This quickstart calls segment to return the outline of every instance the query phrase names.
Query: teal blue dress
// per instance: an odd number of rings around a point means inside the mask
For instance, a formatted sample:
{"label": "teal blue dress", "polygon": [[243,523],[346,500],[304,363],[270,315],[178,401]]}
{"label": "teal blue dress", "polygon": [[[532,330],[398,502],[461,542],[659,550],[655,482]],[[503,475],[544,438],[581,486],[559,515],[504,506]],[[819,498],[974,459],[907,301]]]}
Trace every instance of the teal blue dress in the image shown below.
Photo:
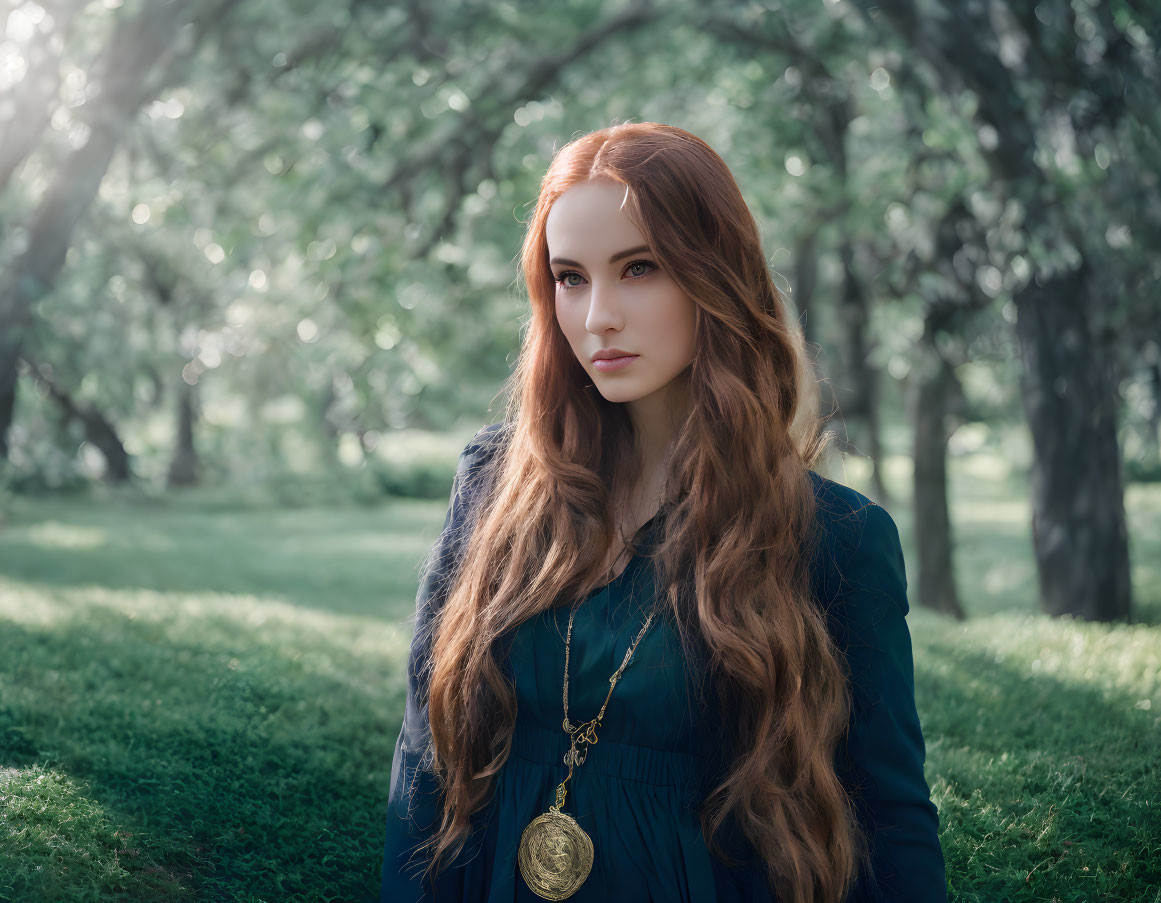
{"label": "teal blue dress", "polygon": [[[657,602],[652,558],[665,509],[635,536],[636,553],[618,576],[577,603],[569,666],[569,716],[574,723],[595,718],[609,689],[609,680],[651,610],[656,616],[614,689],[595,743],[569,781],[564,808],[594,841],[594,862],[588,878],[569,900],[576,902],[738,903],[776,900],[761,862],[731,819],[719,841],[738,863],[730,868],[711,854],[701,832],[697,806],[724,768],[721,712],[698,701],[700,663],[685,658],[671,613]],[[861,874],[847,901],[946,901],[944,862],[938,838],[938,815],[923,774],[925,747],[915,707],[902,553],[894,523],[885,510],[857,492],[812,473],[825,539],[811,568],[815,592],[852,671],[854,701],[850,729],[835,754],[836,771],[852,793],[859,818],[872,837],[872,868]],[[570,744],[562,727],[564,652],[570,606],[562,604],[519,626],[496,650],[516,691],[518,711],[511,752],[496,780],[490,804],[473,817],[474,832],[461,854],[431,882],[420,879],[424,862],[413,848],[438,825],[438,793],[426,763],[425,656],[430,647],[430,622],[470,528],[471,504],[502,425],[484,428],[464,451],[443,532],[424,568],[408,670],[408,698],[392,765],[380,903],[513,903],[540,903],[518,872],[517,851],[523,829],[554,801],[555,788],[568,774],[563,758]]]}

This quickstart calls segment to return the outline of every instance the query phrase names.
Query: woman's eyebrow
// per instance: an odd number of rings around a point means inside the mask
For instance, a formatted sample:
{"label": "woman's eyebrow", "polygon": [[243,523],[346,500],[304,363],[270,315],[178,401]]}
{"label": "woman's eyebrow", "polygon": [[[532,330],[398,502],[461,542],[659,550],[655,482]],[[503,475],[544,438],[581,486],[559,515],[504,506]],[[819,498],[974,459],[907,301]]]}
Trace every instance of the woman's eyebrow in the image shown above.
{"label": "woman's eyebrow", "polygon": [[[640,253],[646,253],[650,252],[650,248],[646,245],[641,245],[636,247],[618,252],[611,256],[608,262],[612,264],[623,258]],[[560,264],[574,266],[584,266],[578,262],[570,259],[558,257],[552,257],[549,264]]]}

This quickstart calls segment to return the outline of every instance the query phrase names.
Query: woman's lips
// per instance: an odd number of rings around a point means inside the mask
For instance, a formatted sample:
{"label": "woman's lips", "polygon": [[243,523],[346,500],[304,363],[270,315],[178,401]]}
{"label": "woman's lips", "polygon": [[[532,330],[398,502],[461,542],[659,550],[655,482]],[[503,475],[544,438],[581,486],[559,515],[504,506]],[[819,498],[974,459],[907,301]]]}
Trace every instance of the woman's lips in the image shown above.
{"label": "woman's lips", "polygon": [[638,357],[638,355],[626,355],[628,356],[606,359],[599,359],[593,362],[593,366],[602,372],[616,370],[620,369],[628,365]]}

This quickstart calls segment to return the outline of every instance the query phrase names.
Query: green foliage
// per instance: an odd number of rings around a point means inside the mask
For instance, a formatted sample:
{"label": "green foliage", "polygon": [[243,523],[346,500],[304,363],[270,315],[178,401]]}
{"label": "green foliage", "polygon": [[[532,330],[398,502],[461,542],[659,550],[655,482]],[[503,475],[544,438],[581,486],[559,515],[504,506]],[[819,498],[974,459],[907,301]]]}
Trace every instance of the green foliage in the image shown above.
{"label": "green foliage", "polygon": [[[926,346],[953,361],[967,397],[951,450],[957,561],[972,625],[963,628],[915,610],[917,684],[955,900],[1157,899],[1159,836],[1147,804],[1156,794],[1157,626],[1161,621],[1158,479],[1158,203],[1156,12],[1146,4],[991,4],[986,33],[962,40],[1020,55],[1012,109],[1029,117],[1031,152],[1055,203],[1047,223],[1028,223],[1027,198],[993,178],[996,134],[981,125],[980,96],[931,77],[912,41],[889,26],[888,13],[911,5],[790,0],[781,4],[430,3],[410,16],[397,6],[254,1],[234,4],[187,59],[177,56],[155,99],[130,123],[53,289],[33,304],[17,389],[9,465],[0,471],[0,818],[0,900],[183,899],[353,899],[373,886],[379,862],[374,846],[402,695],[403,619],[411,614],[415,571],[438,527],[459,447],[489,415],[528,316],[514,259],[540,178],[556,149],[576,133],[624,120],[673,122],[706,139],[727,161],[756,217],[770,265],[797,306],[810,267],[818,274],[807,317],[823,377],[842,384],[851,313],[842,303],[849,274],[869,298],[868,360],[883,375],[884,424],[903,411],[901,389]],[[1124,460],[1139,624],[1102,627],[1040,620],[1028,530],[1027,455],[997,429],[1022,417],[1013,295],[1034,278],[1075,267],[1082,256],[1094,272],[1094,341],[1108,342],[1119,365]],[[141,4],[44,17],[34,40],[59,27],[68,89],[31,105],[53,118],[0,196],[0,260],[17,260],[34,212],[81,137],[106,36]],[[122,440],[139,481],[121,489],[101,485],[102,458],[75,411],[98,411]],[[179,436],[178,392],[192,384],[199,486],[176,494],[164,491]],[[943,259],[935,238],[958,203],[977,233],[978,258]],[[926,317],[959,288],[983,303],[926,334]],[[14,21],[0,71],[20,72],[23,51]],[[434,443],[410,430],[443,430],[462,419],[472,427]],[[19,102],[36,78],[8,82]],[[906,537],[911,527],[903,504],[892,509]],[[0,335],[13,315],[0,303]]]}
{"label": "green foliage", "polygon": [[[416,426],[443,429],[462,416],[478,421],[508,373],[527,311],[517,280],[516,256],[540,177],[558,146],[578,132],[625,120],[673,122],[701,136],[725,157],[757,218],[770,264],[786,290],[801,289],[800,270],[818,264],[809,316],[823,377],[842,379],[844,326],[842,247],[849,245],[875,313],[868,328],[876,366],[908,367],[929,305],[948,285],[932,243],[947,209],[965,200],[987,238],[982,262],[957,262],[959,277],[983,285],[995,308],[946,326],[940,351],[991,374],[989,383],[1014,387],[1010,295],[1035,274],[1075,263],[1076,234],[1033,232],[1016,197],[1007,197],[988,167],[993,137],[980,125],[980,97],[938,84],[876,6],[797,0],[779,6],[677,3],[626,9],[600,0],[561,5],[429,4],[419,16],[390,5],[320,6],[265,0],[235,5],[131,124],[74,239],[61,279],[34,307],[27,352],[80,405],[92,405],[114,425],[142,478],[160,488],[175,450],[177,389],[195,385],[194,443],[203,471],[245,486],[285,471],[279,431],[314,449],[321,470],[344,440]],[[1140,8],[1099,16],[1088,8],[1035,14],[1005,4],[990,40],[1022,47],[1020,29],[1034,26],[1052,40],[1030,54],[1018,86],[1046,176],[1083,223],[1084,252],[1101,274],[1104,310],[1130,385],[1123,417],[1134,428],[1148,420],[1156,395],[1142,366],[1158,353],[1141,338],[1157,332],[1152,212],[1137,199],[1156,196],[1146,73],[1156,49],[1144,38],[1156,23]],[[61,408],[26,368],[19,384],[12,457],[30,490],[100,473],[100,453],[74,428],[60,428]],[[0,196],[0,219],[26,223],[43,186],[65,164],[80,114],[64,102],[21,173]],[[62,57],[83,72],[98,54],[108,27],[135,10],[92,10],[72,22]],[[383,478],[392,491],[428,493],[423,476]],[[1090,111],[1120,82],[1128,110]],[[1018,416],[1019,392],[1008,390],[995,406]],[[0,234],[0,251],[14,253],[20,228]],[[1098,48],[1130,45],[1134,55],[1099,58]]]}
{"label": "green foliage", "polygon": [[393,495],[420,498],[446,498],[449,494],[451,482],[455,471],[454,465],[421,462],[417,462],[405,468],[396,466],[382,465],[375,470],[375,483],[383,492]]}
{"label": "green foliage", "polygon": [[1161,460],[1153,460],[1131,459],[1125,462],[1125,480],[1131,482],[1140,482],[1161,483]]}

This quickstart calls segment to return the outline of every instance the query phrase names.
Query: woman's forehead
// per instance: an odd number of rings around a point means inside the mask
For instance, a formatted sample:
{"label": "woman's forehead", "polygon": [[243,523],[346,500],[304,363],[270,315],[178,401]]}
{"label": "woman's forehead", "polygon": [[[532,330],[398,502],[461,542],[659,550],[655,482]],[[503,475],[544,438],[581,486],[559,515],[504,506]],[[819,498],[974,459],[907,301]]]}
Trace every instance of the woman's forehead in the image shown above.
{"label": "woman's forehead", "polygon": [[599,183],[591,181],[574,186],[561,195],[553,205],[546,218],[545,231],[546,240],[553,255],[561,255],[593,265],[603,265],[618,253],[630,247],[645,244],[644,236],[631,220],[623,203],[627,187],[619,184],[603,180]]}

